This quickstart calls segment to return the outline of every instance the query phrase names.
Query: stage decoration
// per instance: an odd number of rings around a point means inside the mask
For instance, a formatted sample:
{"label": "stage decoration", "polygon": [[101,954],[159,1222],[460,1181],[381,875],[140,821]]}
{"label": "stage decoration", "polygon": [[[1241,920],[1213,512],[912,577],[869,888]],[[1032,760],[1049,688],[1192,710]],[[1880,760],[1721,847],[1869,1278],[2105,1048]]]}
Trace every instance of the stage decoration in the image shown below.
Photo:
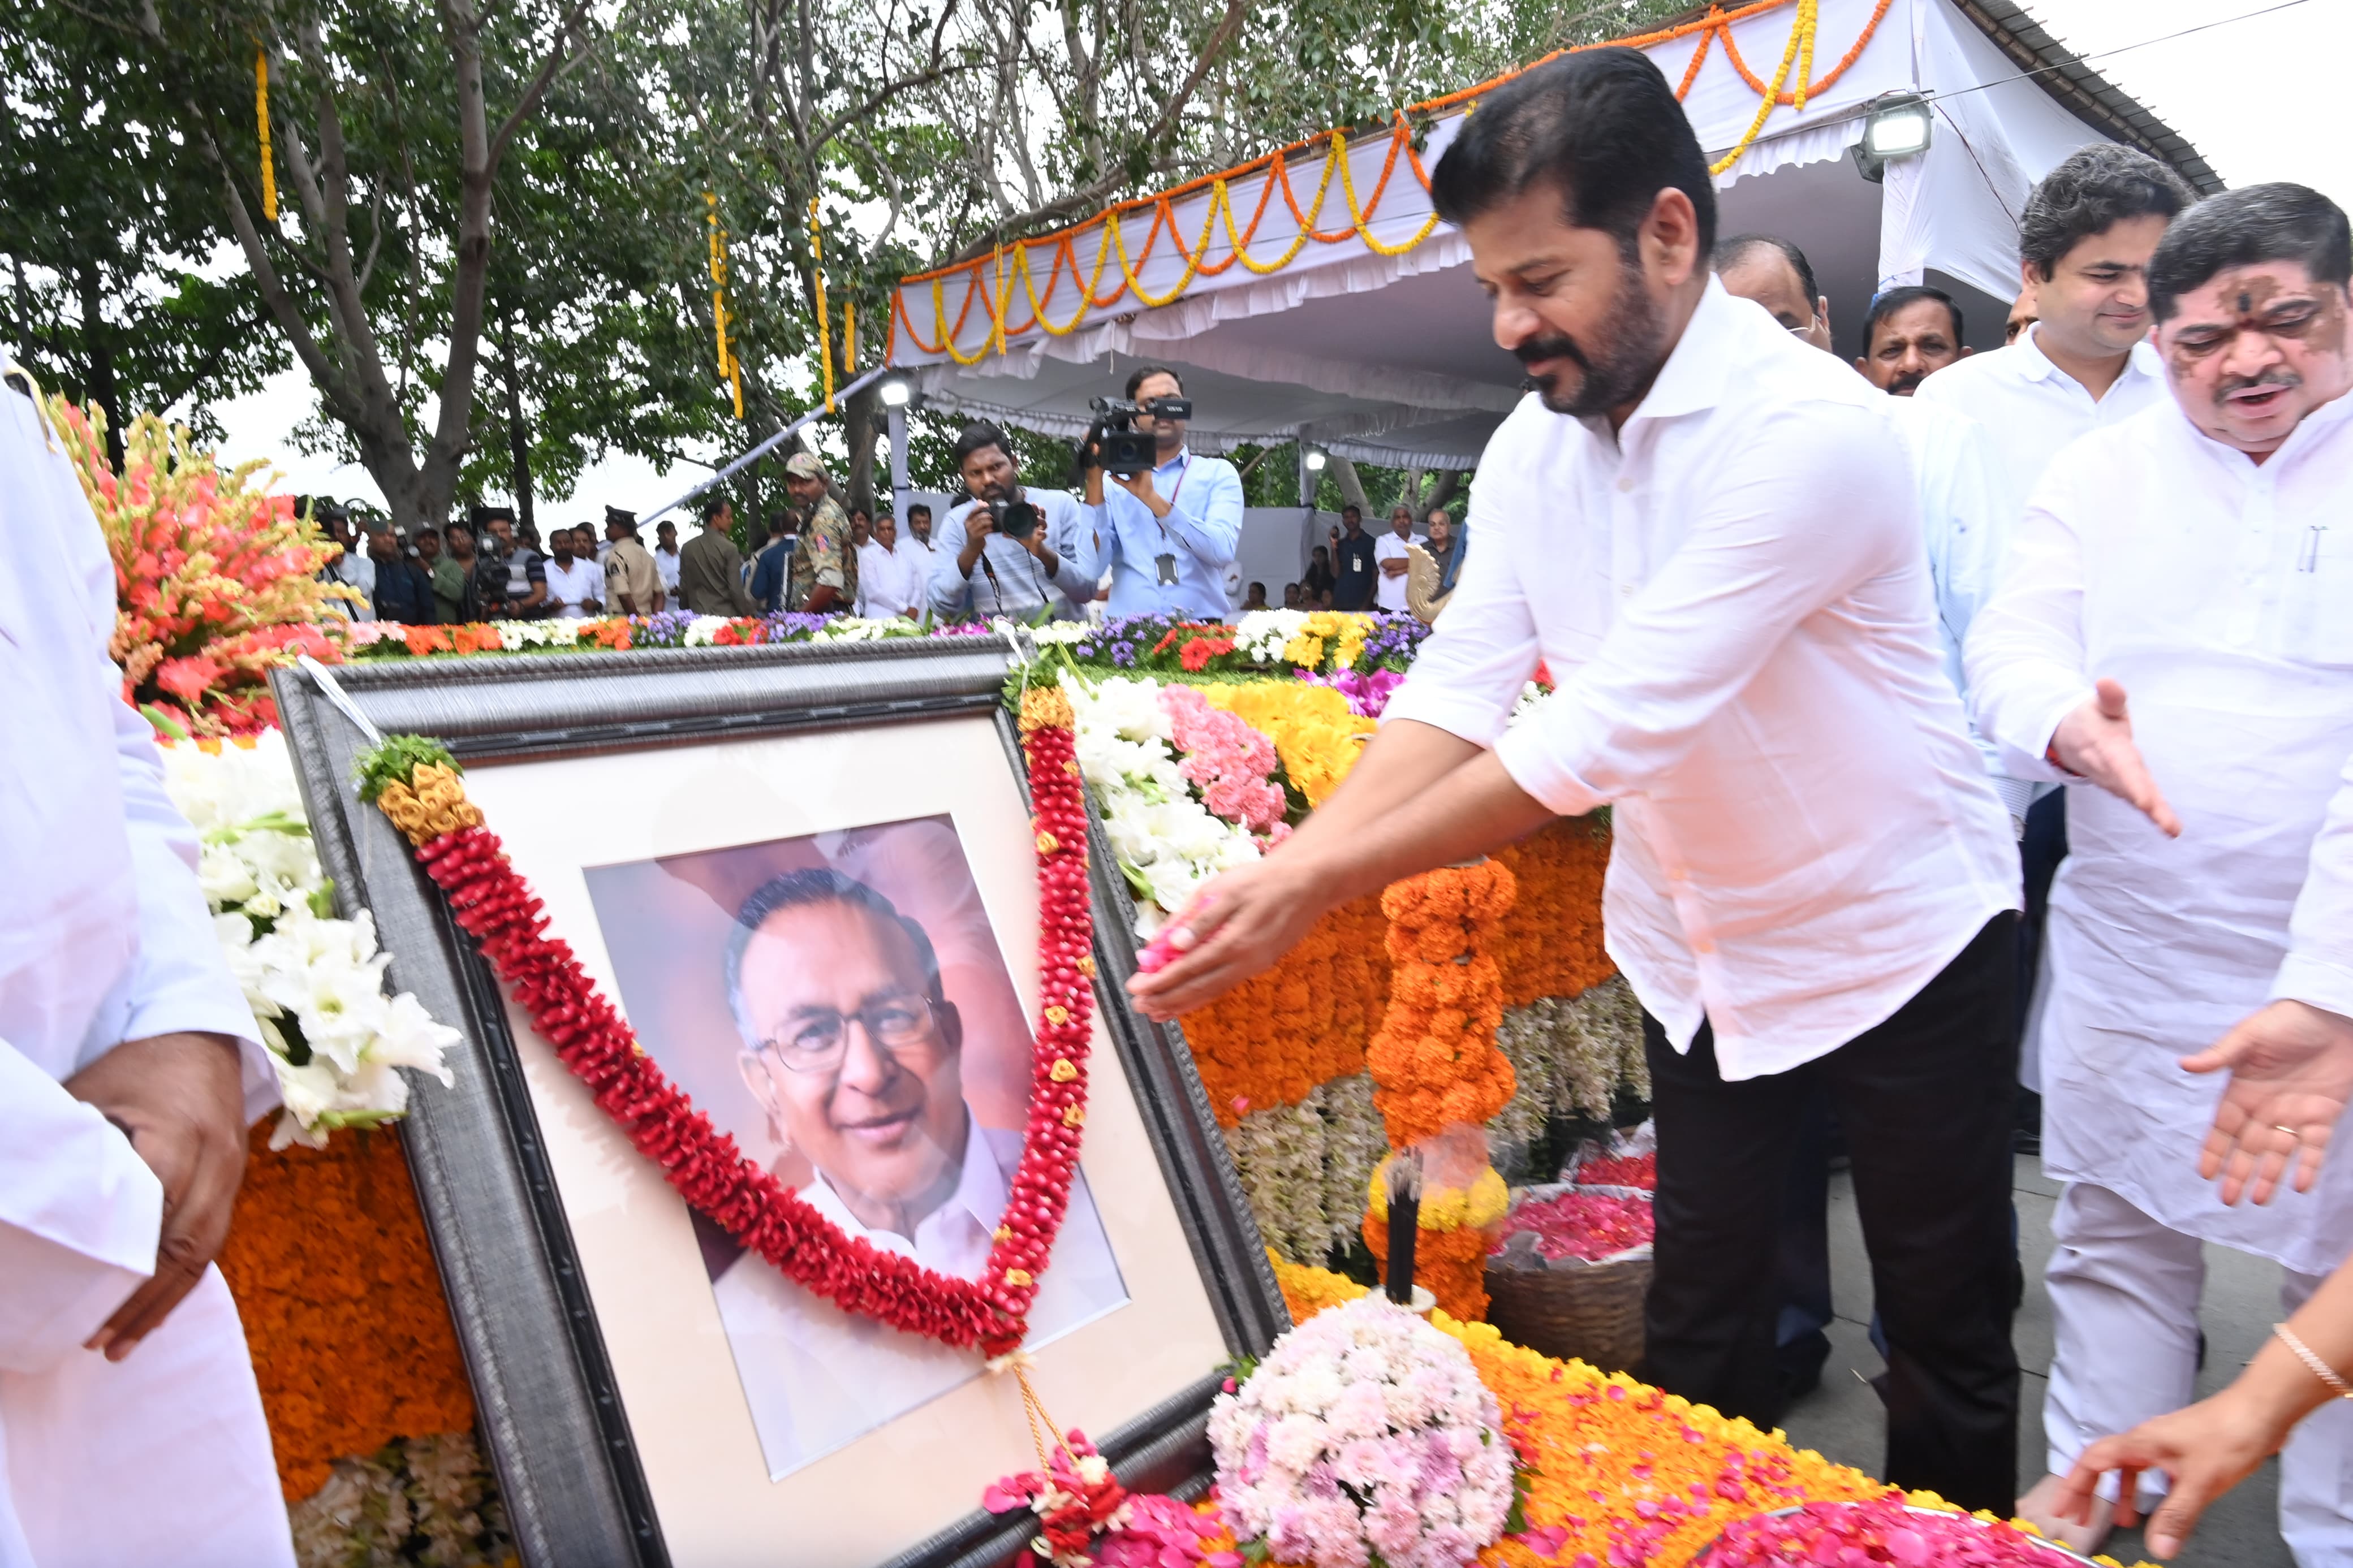
{"label": "stage decoration", "polygon": [[256,45],[256,106],[259,155],[259,180],[263,217],[267,223],[275,226],[280,218],[274,174],[270,123],[268,100],[269,59],[266,46]]}
{"label": "stage decoration", "polygon": [[1700,1557],[1708,1568],[1777,1568],[1792,1563],[1834,1563],[1850,1568],[2054,1568],[2084,1560],[2040,1537],[2030,1526],[2002,1521],[1986,1511],[1972,1515],[1908,1505],[1897,1493],[1861,1502],[1812,1502],[1735,1521]]}
{"label": "stage decoration", "polygon": [[[1419,1275],[1449,1313],[1467,1321],[1485,1311],[1484,1262],[1507,1202],[1504,1185],[1491,1163],[1485,1126],[1517,1093],[1513,1066],[1494,1042],[1503,1012],[1503,988],[1497,963],[1485,950],[1516,896],[1515,879],[1499,861],[1439,868],[1393,884],[1381,895],[1391,973],[1388,1009],[1366,1057],[1393,1155],[1412,1150],[1424,1164],[1417,1244]],[[1362,1230],[1366,1246],[1386,1266],[1389,1254],[1382,1173],[1376,1173]]]}
{"label": "stage decoration", "polygon": [[361,598],[356,590],[315,580],[341,551],[294,511],[291,498],[266,493],[265,464],[252,461],[225,473],[178,428],[150,415],[138,416],[123,431],[124,468],[118,478],[106,458],[104,412],[53,396],[45,405],[107,542],[114,565],[118,610],[108,652],[125,671],[125,697],[167,733],[215,736],[250,732],[274,725],[277,716],[267,689],[267,670],[306,652],[326,663],[339,662],[340,625],[330,605]]}
{"label": "stage decoration", "polygon": [[316,1493],[292,1500],[289,1510],[297,1563],[309,1568],[400,1568],[408,1564],[512,1564],[520,1562],[494,1476],[471,1431],[453,1431],[419,1438],[395,1440],[361,1457],[340,1459]]}
{"label": "stage decoration", "polygon": [[817,332],[820,352],[824,412],[828,415],[835,413],[835,372],[829,314],[823,267],[821,219],[818,198],[813,196],[809,204],[808,223],[812,277],[814,281]]}
{"label": "stage decoration", "polygon": [[730,384],[734,417],[740,422],[744,417],[743,396],[740,367],[733,352],[732,331],[735,321],[726,300],[730,268],[726,230],[720,225],[716,193],[706,189],[708,268],[712,284],[712,300],[719,375]]}
{"label": "stage decoration", "polygon": [[1591,1264],[1630,1256],[1650,1248],[1655,1235],[1653,1205],[1647,1196],[1620,1195],[1577,1186],[1559,1193],[1548,1186],[1531,1190],[1509,1213],[1502,1238],[1494,1245],[1491,1255],[1500,1258],[1524,1247],[1549,1265],[1571,1259]]}
{"label": "stage decoration", "polygon": [[[1377,173],[1360,188],[1348,131],[1336,129],[1152,195],[1113,205],[1070,228],[995,247],[983,257],[903,279],[892,293],[886,363],[899,363],[901,333],[909,350],[970,366],[1031,333],[1067,337],[1090,321],[1174,302],[1203,279],[1221,276],[1238,265],[1255,276],[1280,273],[1314,245],[1354,244],[1380,258],[1402,256],[1425,244],[1440,226],[1426,200],[1390,215],[1391,224],[1420,214],[1419,223],[1395,240],[1379,235],[1384,199],[1409,176],[1427,195],[1431,172],[1420,154],[1433,117],[1469,107],[1506,80],[1572,50],[1563,50],[1468,89],[1401,107],[1390,118]],[[1714,166],[1722,174],[1746,155],[1776,104],[1799,110],[1852,68],[1883,21],[1891,0],[1880,0],[1856,37],[1830,68],[1814,76],[1819,0],[1759,0],[1608,44],[1641,48],[1696,37],[1698,43],[1675,94],[1686,99],[1715,45],[1760,102],[1758,115],[1736,149]],[[1788,5],[1798,8],[1788,44],[1769,84],[1757,77],[1736,49],[1735,26]],[[1281,250],[1253,253],[1261,227],[1279,200],[1295,231]],[[1156,293],[1140,276],[1166,243],[1183,268]],[[1321,163],[1311,192],[1302,193],[1308,161]],[[1205,196],[1195,216],[1180,217],[1177,208]],[[928,327],[919,327],[915,312],[928,305]],[[976,307],[986,320],[985,334],[973,322]],[[966,352],[967,327],[978,345]]]}
{"label": "stage decoration", "polygon": [[290,1503],[318,1496],[323,1508],[343,1506],[322,1492],[345,1457],[376,1455],[396,1441],[471,1432],[476,1415],[464,1365],[400,1145],[390,1131],[362,1131],[332,1140],[324,1149],[269,1146],[267,1130],[257,1128],[248,1141],[248,1158],[231,1229],[217,1261],[233,1291],[248,1345],[283,1488]]}
{"label": "stage decoration", "polygon": [[1365,1296],[1314,1314],[1279,1339],[1262,1362],[1212,1406],[1209,1423],[1222,1515],[1237,1539],[1274,1562],[1324,1568],[1461,1568],[1509,1531],[1522,1529],[1514,1451],[1496,1396],[1482,1381],[1462,1344],[1406,1309],[1377,1296]]}
{"label": "stage decoration", "polygon": [[295,1141],[319,1149],[333,1131],[382,1125],[406,1114],[410,1090],[401,1068],[452,1082],[444,1054],[459,1036],[432,1019],[411,994],[385,994],[383,976],[391,956],[377,950],[372,919],[364,910],[351,921],[334,918],[331,883],[320,867],[282,732],[271,730],[252,738],[174,743],[164,748],[165,790],[199,835],[198,879],[232,974],[237,979],[274,1068],[283,1105],[270,1142],[273,1149]]}
{"label": "stage decoration", "polygon": [[1003,1226],[979,1280],[952,1279],[843,1234],[718,1131],[638,1046],[630,1029],[564,942],[549,940],[541,904],[464,795],[459,768],[444,747],[417,736],[394,736],[361,758],[361,797],[385,811],[543,1038],[685,1200],[807,1290],[892,1327],[997,1357],[1016,1349],[1067,1204],[1085,1116],[1092,996],[1085,813],[1073,755],[1071,706],[1056,686],[1023,691],[1018,716],[1033,808],[1040,898],[1040,1002],[1028,1124]]}

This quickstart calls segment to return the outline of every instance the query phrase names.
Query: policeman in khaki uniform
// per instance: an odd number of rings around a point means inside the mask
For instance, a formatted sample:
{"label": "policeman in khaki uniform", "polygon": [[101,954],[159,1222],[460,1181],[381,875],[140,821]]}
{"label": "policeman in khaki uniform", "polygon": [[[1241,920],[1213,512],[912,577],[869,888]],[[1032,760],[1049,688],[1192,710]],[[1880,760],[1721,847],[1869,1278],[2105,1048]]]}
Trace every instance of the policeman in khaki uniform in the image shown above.
{"label": "policeman in khaki uniform", "polygon": [[785,601],[786,610],[811,613],[848,611],[857,603],[859,585],[857,556],[847,515],[828,490],[824,468],[817,455],[806,451],[794,454],[786,463],[786,488],[796,506],[803,510],[808,519],[793,548]]}

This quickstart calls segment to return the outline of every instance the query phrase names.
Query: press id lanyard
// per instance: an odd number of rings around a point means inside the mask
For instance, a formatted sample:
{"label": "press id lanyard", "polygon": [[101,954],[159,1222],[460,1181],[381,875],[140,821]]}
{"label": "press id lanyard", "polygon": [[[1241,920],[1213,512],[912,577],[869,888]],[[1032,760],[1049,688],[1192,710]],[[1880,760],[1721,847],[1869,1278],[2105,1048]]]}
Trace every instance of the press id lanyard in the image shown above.
{"label": "press id lanyard", "polygon": [[[1173,552],[1165,550],[1155,559],[1158,585],[1173,586],[1178,584],[1176,566],[1176,558]],[[1189,471],[1191,458],[1188,451],[1178,478],[1168,498],[1172,512]],[[1155,521],[1159,529],[1165,545],[1169,538],[1165,518],[1155,517]]]}

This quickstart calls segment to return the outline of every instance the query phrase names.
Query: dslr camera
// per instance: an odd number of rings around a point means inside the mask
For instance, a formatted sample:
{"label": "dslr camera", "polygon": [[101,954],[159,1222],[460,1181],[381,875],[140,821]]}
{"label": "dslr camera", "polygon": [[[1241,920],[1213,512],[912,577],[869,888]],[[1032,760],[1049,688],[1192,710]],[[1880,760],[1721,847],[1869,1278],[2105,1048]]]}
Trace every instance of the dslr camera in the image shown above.
{"label": "dslr camera", "polygon": [[1135,429],[1134,422],[1139,414],[1148,414],[1158,421],[1190,420],[1193,407],[1188,398],[1165,395],[1140,405],[1130,400],[1098,397],[1090,400],[1096,419],[1080,446],[1078,468],[1082,476],[1088,468],[1100,468],[1125,479],[1151,470],[1156,464],[1157,439],[1152,432]]}
{"label": "dslr camera", "polygon": [[1024,500],[997,498],[987,500],[983,504],[990,518],[996,533],[1018,541],[1028,539],[1037,529],[1040,521],[1039,510]]}

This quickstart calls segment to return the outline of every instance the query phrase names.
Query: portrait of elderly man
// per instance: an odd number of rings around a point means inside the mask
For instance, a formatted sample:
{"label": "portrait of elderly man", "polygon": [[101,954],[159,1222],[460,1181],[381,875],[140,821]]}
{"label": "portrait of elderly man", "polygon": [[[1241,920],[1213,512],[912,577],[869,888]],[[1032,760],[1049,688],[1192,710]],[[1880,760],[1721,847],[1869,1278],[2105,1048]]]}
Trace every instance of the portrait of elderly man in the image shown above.
{"label": "portrait of elderly man", "polygon": [[[946,989],[931,936],[870,884],[828,868],[789,870],[763,883],[740,906],[724,951],[724,984],[740,1038],[739,1068],[785,1158],[797,1154],[814,1172],[797,1194],[845,1234],[956,1278],[976,1279],[989,1256],[1023,1147],[1019,1131],[984,1126],[967,1100],[963,1074],[968,1053],[1013,1051],[1027,1061],[1030,1039],[980,1040]],[[759,1258],[743,1255],[719,1271],[713,1288],[772,1476],[781,1478],[979,1373],[979,1356],[847,1313],[794,1285]],[[1124,1303],[1126,1292],[1084,1178],[1074,1181],[1068,1210],[1030,1318],[1033,1347]]]}

